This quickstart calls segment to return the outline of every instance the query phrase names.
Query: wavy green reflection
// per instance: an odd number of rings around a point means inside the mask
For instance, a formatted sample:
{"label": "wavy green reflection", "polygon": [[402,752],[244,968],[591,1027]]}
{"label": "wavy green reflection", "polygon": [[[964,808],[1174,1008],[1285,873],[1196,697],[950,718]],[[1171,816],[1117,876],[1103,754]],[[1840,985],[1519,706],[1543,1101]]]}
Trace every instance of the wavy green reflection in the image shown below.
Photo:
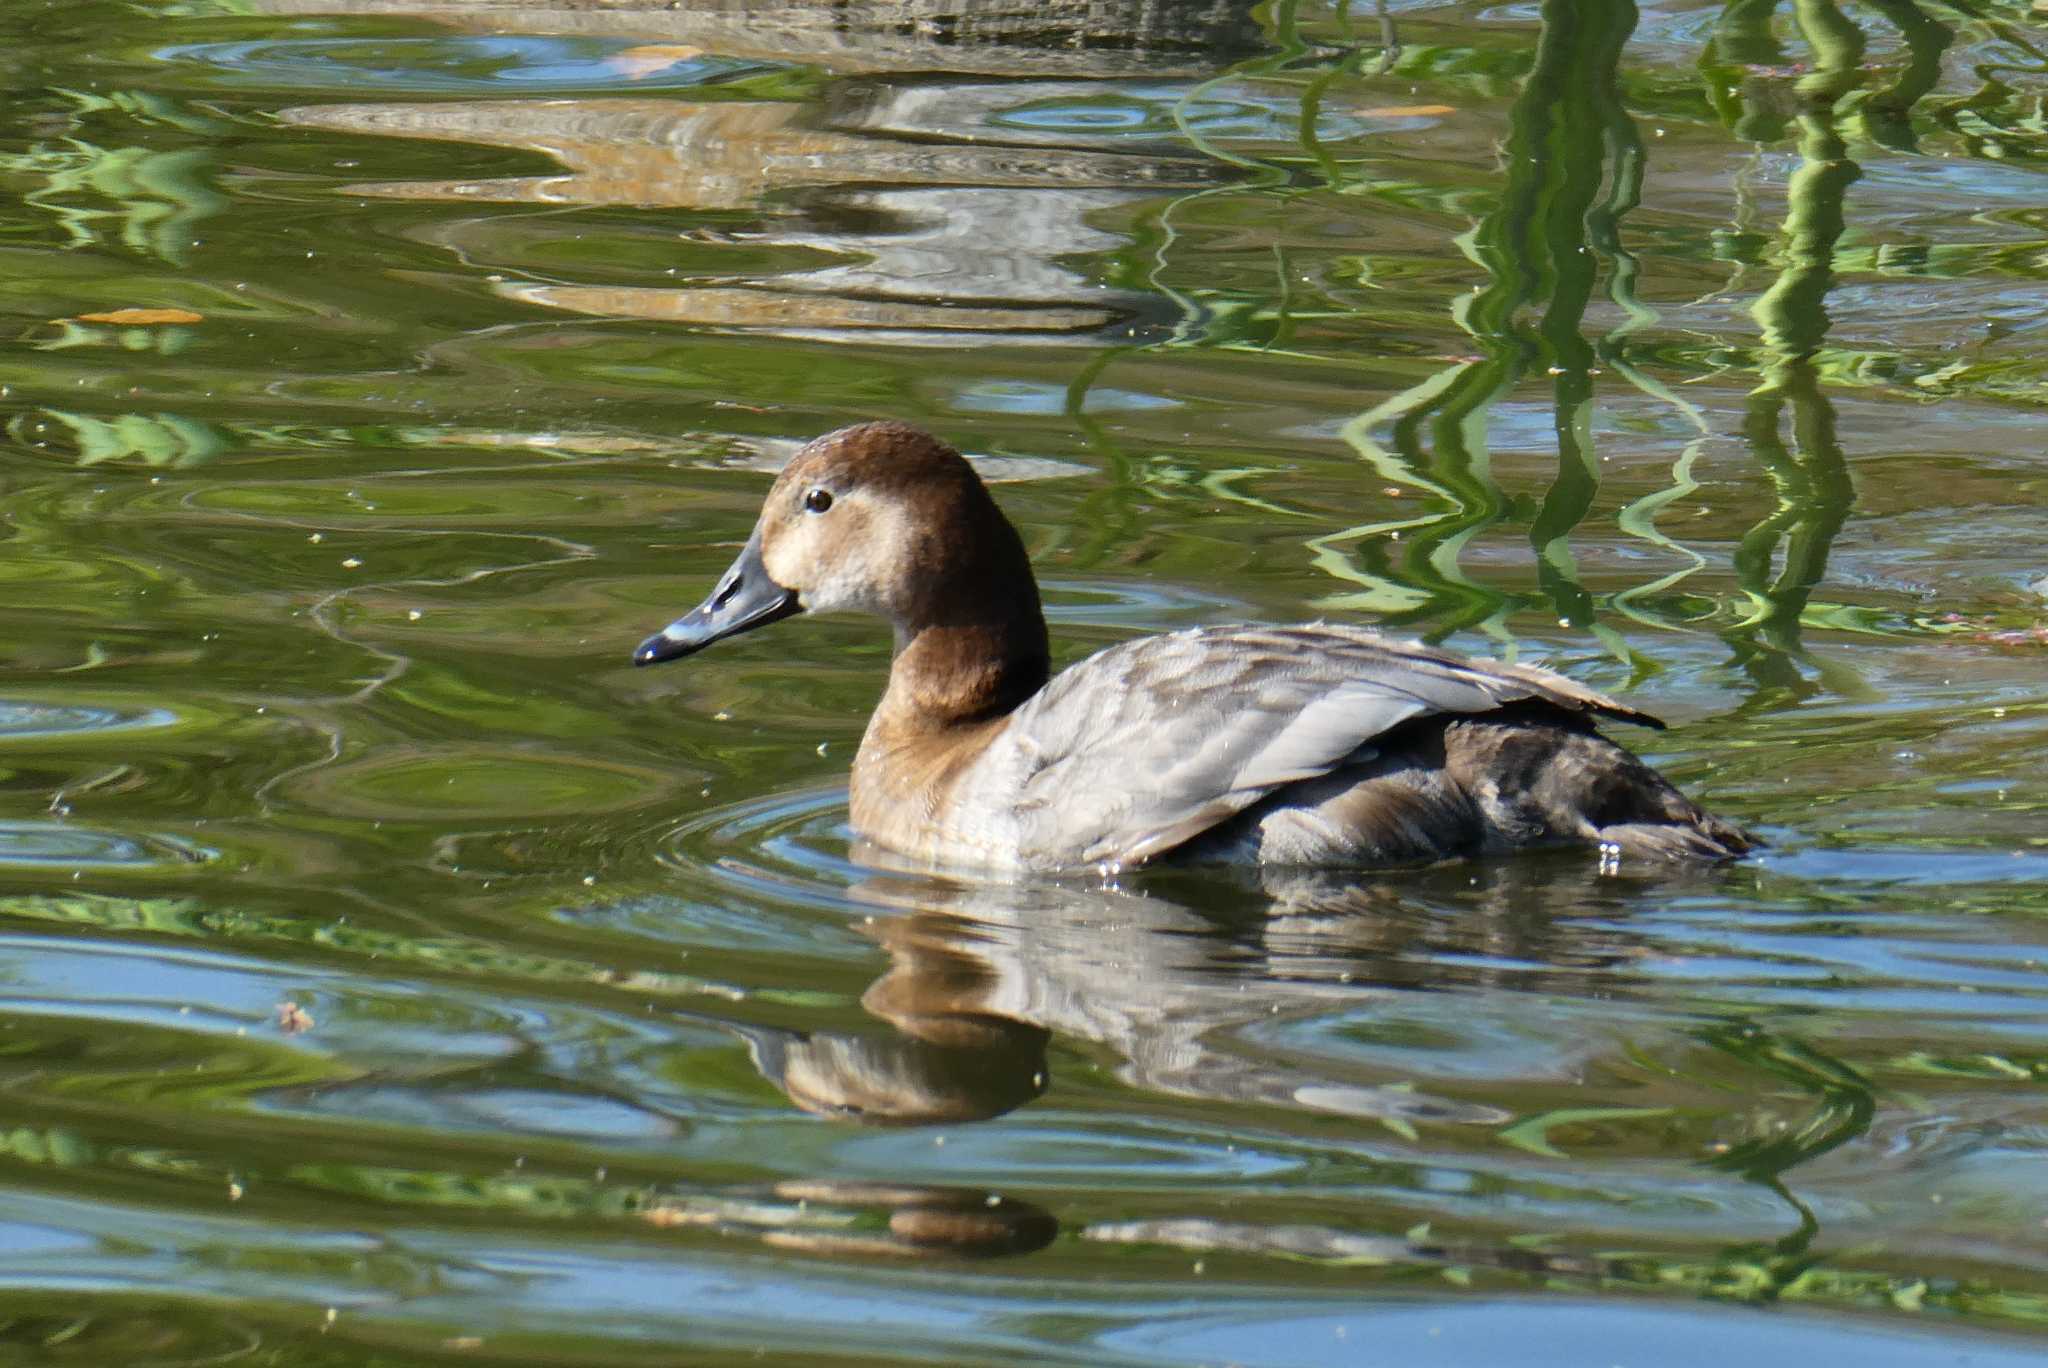
{"label": "wavy green reflection", "polygon": [[[1800,667],[1818,668],[1801,647],[1801,624],[1824,577],[1829,551],[1854,501],[1854,490],[1836,430],[1836,410],[1821,386],[1825,344],[1831,324],[1825,300],[1834,283],[1835,253],[1845,231],[1847,193],[1862,174],[1838,126],[1837,105],[1861,84],[1865,43],[1860,29],[1828,0],[1797,0],[1793,9],[1799,31],[1817,60],[1813,70],[1796,83],[1802,106],[1793,121],[1800,163],[1787,188],[1788,207],[1776,249],[1779,271],[1750,309],[1761,334],[1761,383],[1749,394],[1743,435],[1771,481],[1778,505],[1741,537],[1733,557],[1737,581],[1750,602],[1750,612],[1725,634],[1739,664],[1756,686],[1746,706],[1754,708],[1814,695],[1825,684],[1837,693],[1855,689],[1836,666],[1820,682],[1807,680]],[[1729,7],[1722,30],[1737,51],[1771,52],[1770,11],[1746,4]],[[1840,605],[1819,605],[1830,626],[1852,626],[1853,615]],[[1785,442],[1780,429],[1789,410],[1792,442]],[[1916,27],[1907,32],[1926,44],[1930,33]],[[1743,116],[1736,127],[1767,125]]]}
{"label": "wavy green reflection", "polygon": [[[1531,67],[1512,110],[1501,201],[1459,242],[1489,283],[1454,307],[1454,318],[1479,346],[1483,357],[1424,382],[1353,419],[1343,435],[1377,471],[1454,504],[1453,511],[1418,520],[1358,525],[1316,543],[1320,565],[1342,572],[1330,552],[1357,543],[1369,567],[1366,591],[1335,602],[1388,614],[1397,622],[1426,620],[1433,636],[1473,627],[1507,638],[1503,619],[1513,611],[1546,603],[1562,623],[1590,628],[1620,655],[1629,654],[1619,637],[1597,624],[1598,606],[1578,577],[1567,539],[1591,512],[1599,481],[1590,423],[1597,363],[1613,346],[1596,347],[1584,331],[1603,261],[1610,264],[1610,295],[1624,310],[1624,332],[1650,315],[1634,296],[1635,264],[1620,243],[1620,222],[1639,199],[1643,162],[1641,137],[1620,96],[1619,60],[1638,19],[1632,0],[1546,5]],[[1490,473],[1485,433],[1486,415],[1537,367],[1551,378],[1558,472],[1531,516],[1530,541],[1536,553],[1537,592],[1530,595],[1477,584],[1460,566],[1460,552],[1479,532],[1510,517],[1510,501]],[[1649,531],[1649,509],[1638,507],[1631,530]],[[1400,566],[1379,558],[1400,537]],[[1382,427],[1391,434],[1392,451],[1374,435]],[[1386,592],[1396,580],[1407,592]]]}
{"label": "wavy green reflection", "polygon": [[90,119],[110,116],[191,135],[219,131],[221,121],[187,111],[164,97],[146,92],[93,93],[58,90],[73,108],[66,133],[43,139],[21,151],[0,155],[0,171],[29,185],[21,200],[47,214],[61,228],[69,247],[92,247],[111,241],[175,264],[185,262],[196,226],[226,211],[229,201],[211,185],[216,156],[209,147],[157,148],[141,145],[101,145],[78,130]]}

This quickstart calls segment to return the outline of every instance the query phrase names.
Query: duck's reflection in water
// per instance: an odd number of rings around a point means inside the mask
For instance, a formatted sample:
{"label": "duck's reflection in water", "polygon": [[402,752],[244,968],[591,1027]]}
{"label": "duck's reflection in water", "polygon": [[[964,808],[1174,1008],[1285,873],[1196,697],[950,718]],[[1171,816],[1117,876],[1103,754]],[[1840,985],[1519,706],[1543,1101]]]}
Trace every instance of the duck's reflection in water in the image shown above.
{"label": "duck's reflection in water", "polygon": [[755,1196],[693,1195],[655,1202],[640,1213],[650,1224],[670,1228],[702,1228],[757,1240],[766,1245],[824,1255],[884,1255],[909,1258],[1010,1256],[1032,1252],[1048,1245],[1060,1229],[1052,1214],[1033,1203],[969,1188],[794,1178],[779,1183]]}
{"label": "duck's reflection in water", "polygon": [[[1415,993],[1539,992],[1590,999],[1629,995],[1632,966],[1655,952],[1651,939],[1616,922],[1641,886],[1574,855],[1446,865],[1369,878],[1345,871],[1159,871],[1141,888],[1064,884],[980,885],[909,873],[873,874],[851,891],[877,911],[864,928],[889,956],[861,1005],[890,1029],[850,1033],[741,1026],[759,1069],[804,1111],[871,1125],[957,1124],[994,1118],[1038,1099],[1050,1089],[1052,1039],[1114,1053],[1125,1086],[1209,1102],[1278,1106],[1358,1118],[1413,1139],[1426,1127],[1496,1127],[1513,1119],[1506,1109],[1426,1092],[1407,1077],[1362,1078],[1358,1059],[1291,1060],[1262,1033],[1269,1022],[1369,1015],[1374,1001],[1411,1006]],[[1044,1208],[977,1189],[799,1180],[745,1199],[699,1198],[648,1214],[656,1223],[704,1226],[810,1252],[922,1257],[1027,1253],[1051,1241],[1059,1222]],[[1074,1233],[1087,1240],[1309,1258],[1491,1267],[1572,1277],[1622,1277],[1630,1270],[1608,1260],[1324,1226],[1243,1224],[1190,1217],[1087,1224]],[[1689,876],[1659,871],[1660,891]],[[1725,871],[1697,871],[1691,882],[1726,877]]]}
{"label": "duck's reflection in water", "polygon": [[1049,1087],[1048,1045],[1053,1035],[1114,1051],[1123,1084],[1150,1092],[1194,1099],[1285,1106],[1378,1121],[1406,1135],[1422,1124],[1495,1125],[1510,1119],[1499,1107],[1424,1093],[1408,1078],[1360,1079],[1353,1060],[1323,1070],[1247,1040],[1271,1023],[1356,1014],[1390,992],[1541,987],[1545,992],[1599,996],[1615,989],[1614,970],[1647,954],[1640,940],[1610,921],[1558,915],[1599,910],[1626,897],[1626,881],[1602,877],[1592,859],[1540,859],[1414,870],[1367,882],[1354,872],[1180,873],[1149,882],[1142,891],[1113,886],[965,884],[921,874],[879,874],[855,886],[854,897],[879,909],[865,929],[889,955],[889,965],[863,995],[862,1006],[894,1031],[859,1034],[748,1029],[748,1037],[761,1071],[806,1111],[880,1124],[954,1123],[992,1118],[1038,1098]]}
{"label": "duck's reflection in water", "polygon": [[1048,1029],[980,1005],[993,980],[986,962],[946,941],[924,944],[907,921],[877,923],[877,933],[892,955],[892,967],[863,994],[863,1007],[895,1028],[890,1034],[803,1033],[752,1028],[746,1032],[756,1066],[800,1107],[814,1113],[880,1124],[956,1123],[994,1118],[1038,1097],[1046,1089]]}

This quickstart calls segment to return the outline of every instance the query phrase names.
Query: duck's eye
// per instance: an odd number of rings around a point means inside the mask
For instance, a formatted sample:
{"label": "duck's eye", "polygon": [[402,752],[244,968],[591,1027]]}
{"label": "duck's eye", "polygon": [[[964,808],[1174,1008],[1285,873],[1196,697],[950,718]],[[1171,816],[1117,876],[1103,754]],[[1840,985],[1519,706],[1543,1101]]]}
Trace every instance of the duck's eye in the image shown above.
{"label": "duck's eye", "polygon": [[807,511],[813,513],[822,513],[830,509],[834,502],[832,494],[826,489],[819,487],[808,491],[804,498],[804,506]]}

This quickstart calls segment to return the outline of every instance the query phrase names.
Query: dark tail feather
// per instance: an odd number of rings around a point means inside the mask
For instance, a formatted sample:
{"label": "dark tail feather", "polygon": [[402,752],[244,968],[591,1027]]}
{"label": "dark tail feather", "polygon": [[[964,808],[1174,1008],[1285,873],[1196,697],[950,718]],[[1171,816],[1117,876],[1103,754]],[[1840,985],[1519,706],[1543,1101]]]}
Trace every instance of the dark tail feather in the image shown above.
{"label": "dark tail feather", "polygon": [[1691,822],[1640,822],[1618,823],[1599,828],[1596,836],[1600,843],[1619,847],[1622,856],[1684,861],[1717,861],[1738,858],[1761,844],[1753,836],[1728,822],[1703,811],[1698,811]]}

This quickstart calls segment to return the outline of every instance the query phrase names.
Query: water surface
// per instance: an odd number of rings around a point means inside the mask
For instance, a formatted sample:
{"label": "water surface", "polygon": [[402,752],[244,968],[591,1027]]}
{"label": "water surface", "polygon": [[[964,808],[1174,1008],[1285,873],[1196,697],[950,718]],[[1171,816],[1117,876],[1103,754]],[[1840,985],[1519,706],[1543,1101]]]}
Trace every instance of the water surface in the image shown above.
{"label": "water surface", "polygon": [[[1023,11],[339,0],[16,3],[0,19],[11,114],[0,137],[0,428],[0,1363],[1178,1363],[2036,1361],[2048,1327],[2048,468],[2041,463],[2048,49],[2021,3],[1048,5]],[[1012,888],[867,870],[849,853],[843,776],[888,658],[876,623],[798,620],[679,665],[635,672],[628,651],[713,582],[795,442],[879,414],[923,422],[981,459],[1038,563],[1062,661],[1134,634],[1208,622],[1336,617],[1555,667],[1672,721],[1628,741],[1771,848],[1736,867],[1677,876],[1565,854],[1348,876],[1185,873]]]}

